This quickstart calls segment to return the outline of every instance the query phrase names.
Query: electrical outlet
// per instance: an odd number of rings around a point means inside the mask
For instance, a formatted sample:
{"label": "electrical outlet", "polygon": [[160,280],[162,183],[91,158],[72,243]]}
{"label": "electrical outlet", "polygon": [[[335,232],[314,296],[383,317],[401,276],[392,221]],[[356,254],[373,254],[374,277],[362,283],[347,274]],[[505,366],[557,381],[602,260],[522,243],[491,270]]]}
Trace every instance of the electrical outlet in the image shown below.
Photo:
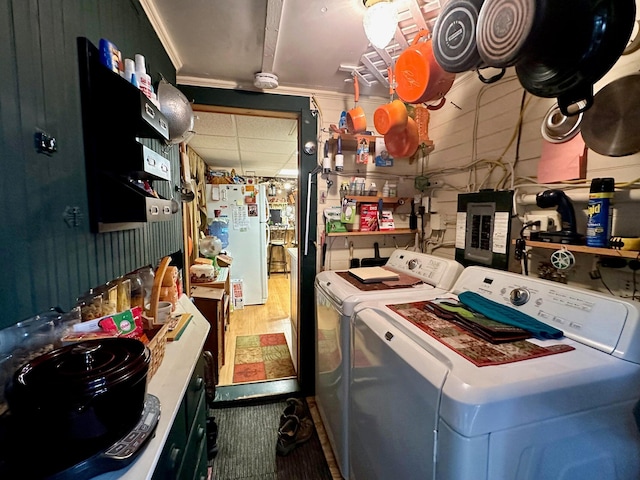
{"label": "electrical outlet", "polygon": [[430,214],[430,226],[432,230],[441,230],[445,229],[444,223],[441,215],[439,214]]}
{"label": "electrical outlet", "polygon": [[527,229],[530,232],[538,232],[557,231],[561,229],[561,222],[559,214],[555,212],[534,211],[536,212],[531,212],[525,213],[524,219],[525,223],[540,221],[540,226],[532,226]]}

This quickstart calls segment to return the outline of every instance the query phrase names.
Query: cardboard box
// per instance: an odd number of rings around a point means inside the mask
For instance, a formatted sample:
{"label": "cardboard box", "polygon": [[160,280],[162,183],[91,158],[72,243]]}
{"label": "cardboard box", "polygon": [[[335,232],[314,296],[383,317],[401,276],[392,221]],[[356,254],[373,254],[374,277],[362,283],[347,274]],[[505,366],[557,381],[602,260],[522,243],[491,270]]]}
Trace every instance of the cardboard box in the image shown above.
{"label": "cardboard box", "polygon": [[395,228],[394,222],[393,215],[391,210],[383,210],[380,217],[380,230],[383,231],[394,230]]}
{"label": "cardboard box", "polygon": [[360,205],[360,231],[375,231],[379,230],[378,219],[378,204],[372,204],[364,203]]}
{"label": "cardboard box", "polygon": [[232,304],[234,309],[244,309],[243,285],[243,281],[240,279],[231,279],[232,300]]}

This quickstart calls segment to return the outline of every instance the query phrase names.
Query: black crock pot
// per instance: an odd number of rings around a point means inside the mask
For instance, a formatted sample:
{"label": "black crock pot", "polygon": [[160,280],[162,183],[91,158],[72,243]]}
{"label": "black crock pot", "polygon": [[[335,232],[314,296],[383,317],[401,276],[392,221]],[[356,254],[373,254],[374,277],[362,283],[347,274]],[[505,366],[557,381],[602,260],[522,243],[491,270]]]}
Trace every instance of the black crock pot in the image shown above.
{"label": "black crock pot", "polygon": [[[54,471],[68,467],[108,447],[135,427],[142,414],[146,392],[147,375],[150,361],[150,352],[143,343],[135,339],[113,338],[84,341],[58,349],[36,358],[20,367],[14,374],[7,392],[13,434],[32,457],[47,464],[46,468],[41,467],[37,470]],[[16,455],[21,456],[23,451],[15,451]]]}

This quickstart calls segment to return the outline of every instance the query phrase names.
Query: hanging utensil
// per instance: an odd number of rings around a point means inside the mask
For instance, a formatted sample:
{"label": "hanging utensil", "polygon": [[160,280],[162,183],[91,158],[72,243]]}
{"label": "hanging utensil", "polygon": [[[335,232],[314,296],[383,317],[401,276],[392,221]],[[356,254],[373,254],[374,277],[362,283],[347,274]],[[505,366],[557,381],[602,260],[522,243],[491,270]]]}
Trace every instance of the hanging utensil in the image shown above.
{"label": "hanging utensil", "polygon": [[580,132],[580,125],[584,114],[582,113],[568,117],[562,113],[557,103],[548,110],[543,120],[541,127],[541,133],[544,139],[552,143],[563,143],[575,137]]}
{"label": "hanging utensil", "polygon": [[581,128],[581,132],[586,145],[599,154],[616,157],[629,155],[640,151],[640,137],[637,132],[640,128],[640,72],[616,79],[598,91],[594,97],[593,107],[584,113]]}
{"label": "hanging utensil", "polygon": [[352,241],[349,244],[349,260],[350,264],[349,268],[359,268],[360,266],[360,259],[358,258],[354,258],[353,255],[354,249],[354,245]]}
{"label": "hanging utensil", "polygon": [[376,109],[374,113],[374,125],[379,134],[383,135],[387,134],[390,130],[398,128],[403,128],[407,125],[408,113],[405,104],[399,99],[394,99],[394,86],[393,73],[391,67],[387,69],[389,85],[390,103],[381,106]]}
{"label": "hanging utensil", "polygon": [[354,108],[347,112],[347,129],[349,133],[363,133],[366,129],[366,120],[365,113],[362,107],[358,106],[359,96],[359,84],[356,73],[353,74],[354,90]]}

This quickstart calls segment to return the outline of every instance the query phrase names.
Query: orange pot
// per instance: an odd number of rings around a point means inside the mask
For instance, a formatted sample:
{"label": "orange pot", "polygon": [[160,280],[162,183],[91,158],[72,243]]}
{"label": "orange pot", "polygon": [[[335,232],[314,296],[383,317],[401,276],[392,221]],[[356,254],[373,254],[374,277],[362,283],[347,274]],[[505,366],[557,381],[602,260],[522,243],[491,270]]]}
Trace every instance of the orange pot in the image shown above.
{"label": "orange pot", "polygon": [[385,145],[389,154],[394,157],[401,158],[408,157],[414,154],[419,145],[419,138],[418,127],[415,121],[410,117],[408,117],[406,127],[398,127],[389,131],[384,137]]}
{"label": "orange pot", "polygon": [[431,40],[420,42],[423,37],[429,34],[428,30],[422,29],[414,38],[411,45],[399,56],[396,65],[396,92],[399,98],[407,103],[414,104],[442,99],[451,87],[455,78],[455,74],[444,71],[436,61],[433,52]]}
{"label": "orange pot", "polygon": [[408,115],[405,104],[400,100],[396,99],[389,103],[381,106],[376,109],[374,113],[374,125],[378,133],[384,135],[394,128],[405,127],[407,123]]}
{"label": "orange pot", "polygon": [[365,113],[362,107],[358,107],[357,103],[359,99],[359,85],[356,75],[353,76],[354,81],[355,97],[355,107],[347,112],[347,129],[349,133],[363,133],[366,129],[366,120]]}

